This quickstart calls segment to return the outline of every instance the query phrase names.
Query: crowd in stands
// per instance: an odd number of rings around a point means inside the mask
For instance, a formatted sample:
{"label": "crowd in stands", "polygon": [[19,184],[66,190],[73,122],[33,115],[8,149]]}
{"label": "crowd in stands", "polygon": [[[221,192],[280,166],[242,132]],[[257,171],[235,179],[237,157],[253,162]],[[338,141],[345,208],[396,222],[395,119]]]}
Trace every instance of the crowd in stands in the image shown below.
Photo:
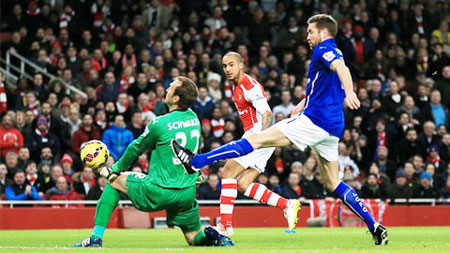
{"label": "crowd in stands", "polygon": [[[342,0],[338,1],[288,0],[264,0],[260,1],[230,0],[193,1],[183,0],[9,0],[0,2],[0,32],[9,34],[11,38],[0,43],[1,58],[8,49],[18,53],[57,77],[50,80],[40,72],[27,71],[33,79],[20,78],[16,83],[4,82],[4,75],[0,74],[0,157],[0,193],[10,200],[71,199],[98,199],[106,183],[89,168],[84,167],[79,159],[80,145],[88,140],[99,139],[106,143],[111,153],[110,164],[119,159],[129,144],[140,135],[150,120],[169,111],[164,103],[166,87],[179,75],[190,77],[199,87],[199,96],[192,108],[197,114],[202,124],[202,151],[208,151],[242,136],[243,130],[231,98],[232,88],[221,68],[221,57],[229,50],[235,50],[244,57],[246,71],[261,83],[273,112],[274,123],[290,116],[291,109],[305,97],[311,52],[306,42],[306,20],[316,13],[329,13],[340,23],[336,41],[353,76],[355,90],[362,106],[356,111],[345,109],[346,127],[339,145],[340,177],[357,190],[362,198],[450,198],[450,29],[450,2],[443,0]],[[266,171],[256,179],[284,197],[314,199],[334,196],[324,187],[317,165],[317,158],[313,151],[278,147],[266,166]],[[210,178],[197,189],[199,199],[218,199],[220,195],[220,177],[224,163],[220,162],[202,169]],[[129,170],[147,173],[152,153],[144,153]],[[65,86],[64,82],[86,93],[87,99]]]}

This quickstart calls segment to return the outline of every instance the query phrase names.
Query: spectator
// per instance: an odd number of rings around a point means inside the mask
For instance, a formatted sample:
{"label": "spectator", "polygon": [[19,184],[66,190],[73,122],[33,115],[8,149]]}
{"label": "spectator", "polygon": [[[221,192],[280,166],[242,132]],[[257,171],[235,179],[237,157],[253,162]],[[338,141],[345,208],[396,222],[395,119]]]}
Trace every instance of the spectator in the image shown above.
{"label": "spectator", "polygon": [[375,162],[380,171],[380,172],[384,173],[391,178],[394,178],[397,167],[396,163],[387,157],[389,157],[389,151],[387,147],[383,147],[383,146],[378,149],[377,154],[377,158],[378,158]]}
{"label": "spectator", "polygon": [[427,149],[432,145],[437,145],[438,147],[441,143],[441,142],[436,134],[435,128],[435,124],[431,121],[428,121],[424,123],[423,128],[423,133],[419,134],[418,138],[418,142]]}
{"label": "spectator", "polygon": [[[221,100],[222,100],[222,90],[220,84],[221,80],[221,76],[219,74],[212,72],[208,73],[207,84],[209,94],[212,96],[213,100],[217,102]],[[222,29],[221,33],[226,30],[224,29]]]}
{"label": "spectator", "polygon": [[42,197],[45,189],[45,182],[43,177],[38,174],[38,171],[37,166],[35,162],[30,162],[27,166],[25,171],[27,183],[34,187],[37,191],[40,196]]}
{"label": "spectator", "polygon": [[212,116],[213,110],[215,106],[215,104],[211,97],[208,94],[206,87],[199,87],[199,96],[196,101],[192,107],[192,108],[197,115],[200,121],[201,121],[206,118],[210,120]]}
{"label": "spectator", "polygon": [[386,193],[384,188],[377,180],[377,176],[373,174],[370,174],[367,178],[361,189],[361,198],[386,198]]}
{"label": "spectator", "polygon": [[414,98],[411,96],[406,96],[405,100],[403,105],[397,108],[397,115],[399,115],[402,113],[407,113],[412,124],[413,122],[415,128],[416,127],[417,127],[423,123],[423,117],[420,110],[415,104]]}
{"label": "spectator", "polygon": [[224,134],[225,122],[223,118],[222,119],[221,111],[219,107],[215,107],[213,110],[211,122],[213,133],[216,138],[220,138]]}
{"label": "spectator", "polygon": [[73,189],[79,194],[83,195],[87,195],[89,192],[89,190],[93,188],[96,184],[96,183],[92,169],[86,166],[82,172],[72,176],[73,182]]}
{"label": "spectator", "polygon": [[397,162],[402,163],[403,163],[408,160],[416,154],[425,155],[425,148],[422,144],[422,143],[418,141],[417,132],[415,129],[408,129],[406,135],[406,139],[399,141],[397,145],[396,146],[396,156]]}
{"label": "spectator", "polygon": [[288,183],[282,190],[282,196],[286,198],[287,199],[299,199],[302,195],[302,190],[300,186],[299,187],[300,179],[300,175],[297,173],[290,173],[288,179]]}
{"label": "spectator", "polygon": [[390,117],[391,121],[393,120],[396,115],[396,112],[397,108],[401,106],[404,102],[404,98],[401,93],[400,95],[398,84],[396,81],[391,81],[389,85],[389,93],[383,98],[382,102],[384,109]]}
{"label": "spectator", "polygon": [[220,197],[220,195],[219,178],[217,174],[210,174],[208,178],[207,182],[199,186],[198,191],[198,199],[213,199],[218,200]]}
{"label": "spectator", "polygon": [[109,72],[105,74],[104,83],[98,88],[98,92],[97,93],[99,101],[101,101],[105,103],[111,101],[116,101],[120,92],[120,85],[118,81],[117,83],[113,73]]}
{"label": "spectator", "polygon": [[449,176],[446,180],[446,183],[444,187],[440,190],[439,195],[440,198],[448,198],[446,199],[450,198],[450,178]]}
{"label": "spectator", "polygon": [[340,141],[338,150],[339,154],[338,157],[340,170],[339,171],[339,178],[343,179],[344,173],[344,169],[349,165],[352,169],[354,174],[353,175],[358,177],[360,173],[359,168],[355,162],[351,159],[347,151],[347,147],[345,143]]}
{"label": "spectator", "polygon": [[141,120],[144,121],[148,119],[150,120],[157,116],[155,114],[152,110],[153,109],[154,109],[156,105],[156,100],[154,104],[151,103],[149,95],[142,93],[141,93],[138,98],[138,102],[136,107],[134,111],[138,111],[141,112]]}
{"label": "spectator", "polygon": [[316,173],[313,170],[306,168],[303,171],[303,176],[301,179],[299,184],[302,191],[301,196],[310,199],[315,199],[319,197],[321,193],[322,189],[321,185],[318,181],[316,177]]}
{"label": "spectator", "polygon": [[18,155],[14,152],[8,152],[6,155],[5,159],[5,163],[8,171],[8,175],[12,180],[12,178],[15,174],[19,168],[18,167]]}
{"label": "spectator", "polygon": [[62,176],[58,178],[56,182],[56,186],[53,187],[46,192],[46,196],[47,196],[49,200],[81,200],[80,196],[69,186],[64,176]]}
{"label": "spectator", "polygon": [[25,142],[30,151],[31,158],[35,161],[40,161],[39,156],[41,149],[45,146],[52,146],[55,152],[55,156],[59,155],[60,149],[60,143],[58,137],[52,132],[48,130],[48,122],[45,116],[41,115],[37,121],[37,126],[34,132],[30,133],[28,137],[25,138]]}
{"label": "spectator", "polygon": [[438,196],[437,195],[434,188],[431,184],[432,176],[427,172],[425,171],[420,174],[420,184],[416,186],[413,192],[413,197],[416,198],[435,198]]}
{"label": "spectator", "polygon": [[73,162],[73,160],[69,153],[67,153],[63,155],[63,156],[60,163],[61,163],[62,168],[64,176],[65,177],[68,184],[72,184],[73,182],[72,177],[74,173],[74,169],[72,168]]}
{"label": "spectator", "polygon": [[392,198],[411,198],[412,196],[412,188],[407,179],[408,175],[404,169],[398,169],[395,176],[395,180],[394,184],[391,185],[389,192],[389,197]]}
{"label": "spectator", "polygon": [[282,194],[282,189],[280,185],[280,180],[278,176],[279,175],[274,174],[270,176],[269,179],[268,189],[280,195]]}
{"label": "spectator", "polygon": [[431,92],[429,105],[425,106],[423,109],[423,115],[425,116],[425,120],[433,121],[436,127],[438,127],[443,124],[443,125],[447,125],[449,117],[449,111],[447,107],[445,105],[441,104],[441,94],[439,90],[435,90]]}
{"label": "spectator", "polygon": [[[450,87],[448,84],[450,81],[450,65],[446,65],[448,66],[443,67],[442,72],[442,76],[436,83],[436,88],[441,92],[442,98],[442,104],[448,108],[450,105],[450,98],[446,95],[449,94],[450,94]],[[450,36],[450,33],[448,33],[449,34]]]}
{"label": "spectator", "polygon": [[286,89],[282,91],[282,97],[281,95],[282,104],[278,105],[273,108],[273,116],[274,114],[273,122],[277,122],[275,120],[275,114],[276,116],[278,112],[282,112],[285,118],[289,117],[291,113],[291,112],[295,106],[292,104],[291,99],[291,95],[289,90]]}
{"label": "spectator", "polygon": [[131,118],[131,122],[127,124],[127,129],[131,131],[133,134],[134,139],[136,139],[143,133],[145,126],[144,127],[142,117],[140,111],[134,111]]}
{"label": "spectator", "polygon": [[12,117],[7,114],[3,116],[0,127],[0,138],[1,142],[0,147],[0,158],[4,158],[8,152],[14,152],[18,154],[20,149],[24,144],[24,140],[22,135],[20,131],[14,128],[13,123]]}
{"label": "spectator", "polygon": [[426,162],[433,165],[436,171],[436,173],[440,174],[445,172],[446,166],[444,161],[442,161],[439,155],[440,150],[439,146],[435,145],[431,145],[427,151],[428,151],[428,155],[426,157]]}
{"label": "spectator", "polygon": [[69,131],[71,136],[73,136],[74,132],[76,132],[79,128],[82,122],[80,119],[80,113],[78,108],[74,106],[70,108],[69,120],[67,122],[68,125],[70,130]]}
{"label": "spectator", "polygon": [[17,171],[14,176],[14,181],[12,185],[6,187],[5,192],[5,193],[7,200],[42,200],[42,197],[40,196],[35,188],[26,182],[25,172],[23,171]]}
{"label": "spectator", "polygon": [[85,199],[88,200],[98,200],[106,187],[107,181],[105,178],[99,176],[97,184],[89,190],[88,194]]}
{"label": "spectator", "polygon": [[445,133],[442,138],[442,142],[439,155],[444,161],[449,161],[450,159],[450,133]]}
{"label": "spectator", "polygon": [[149,84],[147,79],[145,73],[138,73],[137,76],[137,82],[127,89],[127,94],[133,97],[135,101],[136,99],[137,101],[138,96],[143,93],[146,94],[151,90],[152,86],[150,85]]}
{"label": "spectator", "polygon": [[[53,155],[52,149],[48,146],[44,146],[41,150],[40,155],[40,161],[46,161],[51,164],[56,163],[57,161]],[[59,162],[59,159],[58,160]]]}
{"label": "spectator", "polygon": [[[64,150],[65,150],[70,147],[71,137],[70,132],[69,121],[70,117],[67,121],[65,121],[60,117],[58,117],[54,114],[52,114],[52,110],[51,105],[49,102],[43,102],[41,108],[41,115],[45,117],[47,120],[48,127],[49,131],[53,133],[57,136],[60,141],[60,147]],[[33,126],[37,123],[37,118],[36,120],[35,118]],[[66,101],[70,104],[70,100],[63,100]]]}
{"label": "spectator", "polygon": [[99,131],[96,125],[93,124],[93,119],[91,115],[90,114],[86,114],[83,118],[82,123],[77,131],[74,132],[72,139],[72,151],[77,155],[81,154],[80,153],[80,148],[82,143],[87,142],[91,140],[100,140],[101,136]]}
{"label": "spectator", "polygon": [[126,149],[129,144],[134,140],[133,133],[129,130],[125,128],[125,123],[123,115],[116,115],[114,123],[111,128],[105,131],[103,135],[102,140],[107,146],[110,152],[111,156],[113,156],[116,161],[122,156]]}
{"label": "spectator", "polygon": [[4,194],[5,192],[6,187],[11,185],[13,182],[13,180],[8,177],[7,178],[8,171],[6,166],[4,163],[0,163],[0,195]]}
{"label": "spectator", "polygon": [[432,36],[438,38],[438,42],[444,44],[449,44],[450,42],[450,33],[448,29],[448,25],[447,21],[443,20],[440,22],[439,29],[437,29],[432,32]]}

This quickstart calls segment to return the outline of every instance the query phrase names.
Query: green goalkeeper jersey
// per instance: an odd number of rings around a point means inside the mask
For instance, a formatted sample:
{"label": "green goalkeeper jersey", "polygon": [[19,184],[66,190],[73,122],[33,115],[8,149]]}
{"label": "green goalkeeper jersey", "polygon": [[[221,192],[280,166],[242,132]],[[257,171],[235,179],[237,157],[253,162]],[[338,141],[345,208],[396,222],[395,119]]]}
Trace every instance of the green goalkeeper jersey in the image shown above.
{"label": "green goalkeeper jersey", "polygon": [[123,156],[112,166],[114,171],[119,172],[126,171],[133,162],[142,154],[147,150],[151,150],[151,159],[149,165],[149,170],[148,177],[151,182],[163,188],[185,188],[194,185],[197,179],[198,173],[187,174],[179,161],[174,155],[171,148],[170,143],[172,139],[176,139],[180,144],[196,153],[199,149],[200,145],[201,127],[198,117],[191,109],[184,111],[175,110],[165,115],[155,118],[146,126],[145,130],[140,137],[134,140],[127,148]]}

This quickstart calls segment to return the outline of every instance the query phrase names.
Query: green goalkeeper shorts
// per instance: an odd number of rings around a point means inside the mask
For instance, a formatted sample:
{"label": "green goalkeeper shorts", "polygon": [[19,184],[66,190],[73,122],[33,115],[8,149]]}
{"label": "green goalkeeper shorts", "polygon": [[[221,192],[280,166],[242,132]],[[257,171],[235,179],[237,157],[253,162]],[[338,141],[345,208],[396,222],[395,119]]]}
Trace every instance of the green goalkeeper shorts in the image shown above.
{"label": "green goalkeeper shorts", "polygon": [[195,198],[196,192],[195,184],[191,187],[180,189],[175,189],[163,188],[152,183],[150,178],[146,175],[141,173],[130,173],[127,178],[126,185],[128,186],[127,193],[135,208],[145,212],[154,212],[164,210],[166,210],[167,222],[168,226],[178,226],[185,232],[191,232],[199,230],[201,226],[199,215],[199,207]]}

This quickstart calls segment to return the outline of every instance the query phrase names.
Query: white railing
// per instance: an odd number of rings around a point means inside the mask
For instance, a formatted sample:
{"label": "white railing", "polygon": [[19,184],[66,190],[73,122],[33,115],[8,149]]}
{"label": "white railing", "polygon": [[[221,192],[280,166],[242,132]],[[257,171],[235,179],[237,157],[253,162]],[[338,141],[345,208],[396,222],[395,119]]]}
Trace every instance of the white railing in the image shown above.
{"label": "white railing", "polygon": [[[15,206],[28,205],[43,205],[41,206],[50,205],[64,205],[65,208],[67,208],[71,205],[83,204],[84,205],[96,205],[98,201],[96,200],[62,200],[54,201],[56,200],[33,201],[4,201],[0,200],[0,205],[7,206],[11,208]],[[423,199],[388,199],[388,203],[403,204],[427,204],[433,206],[437,204],[450,204],[450,199],[436,199],[427,198]],[[235,203],[237,205],[259,205],[259,202],[254,200],[236,200]],[[217,200],[196,200],[201,205],[219,205],[221,201]],[[118,204],[119,207],[127,206],[132,204],[130,200],[120,200]],[[303,200],[301,205],[311,205],[312,200]]]}
{"label": "white railing", "polygon": [[[40,73],[51,80],[57,77],[52,74],[48,73],[46,69],[42,68],[26,58],[15,52],[10,50],[6,51],[6,60],[1,60],[5,65],[5,76],[8,77],[11,73],[11,69],[18,73],[22,76],[32,81],[32,76],[27,73],[25,68],[28,67],[33,69],[36,73]],[[73,92],[78,94],[87,99],[87,94],[81,90],[73,86],[66,83],[65,81],[61,80],[62,85],[69,89]],[[15,66],[11,63],[13,57],[19,60],[19,67]]]}

